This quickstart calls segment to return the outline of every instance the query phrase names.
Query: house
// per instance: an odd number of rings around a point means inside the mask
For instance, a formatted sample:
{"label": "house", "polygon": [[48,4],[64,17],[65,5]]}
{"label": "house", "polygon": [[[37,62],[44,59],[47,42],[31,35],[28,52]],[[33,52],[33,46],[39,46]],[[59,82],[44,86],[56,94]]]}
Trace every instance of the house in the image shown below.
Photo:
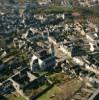
{"label": "house", "polygon": [[96,24],[95,31],[96,33],[99,32],[99,26],[97,25]]}
{"label": "house", "polygon": [[99,39],[99,37],[97,33],[87,33],[86,36],[87,41],[88,40],[90,47],[90,51],[94,51],[98,49],[99,47],[98,48],[99,41],[98,37]]}
{"label": "house", "polygon": [[54,69],[55,69],[56,72],[58,72],[63,70],[63,72],[66,68],[67,67],[66,63],[67,65],[66,59],[58,58],[56,60],[56,64]]}
{"label": "house", "polygon": [[14,38],[13,41],[13,46],[20,49],[23,47],[27,46],[26,41],[24,39]]}
{"label": "house", "polygon": [[[54,43],[52,44],[57,45],[60,44],[63,40],[64,42],[64,35],[59,33],[62,32],[58,30],[54,30],[54,28],[52,32],[49,32],[49,37],[48,38],[49,42]],[[60,37],[60,38],[59,39],[59,37]]]}
{"label": "house", "polygon": [[86,37],[90,42],[95,42],[98,38],[98,37],[97,33],[88,33],[87,32]]}
{"label": "house", "polygon": [[14,89],[12,82],[9,80],[5,81],[0,87],[0,94],[5,95],[11,94],[11,93],[15,91],[15,87]]}
{"label": "house", "polygon": [[91,53],[88,57],[87,59],[89,60],[91,64],[95,64],[97,67],[98,70],[98,66],[99,62],[98,64],[99,57],[98,53],[99,54],[98,52],[93,52],[95,53]]}
{"label": "house", "polygon": [[[82,44],[82,47],[81,45],[77,45],[77,44],[73,46],[72,51],[72,57],[82,56],[86,55],[86,52]],[[76,41],[76,43],[77,43],[77,42]],[[80,44],[80,43],[79,42],[79,44]]]}
{"label": "house", "polygon": [[4,50],[3,49],[1,57],[3,58],[4,57],[7,55],[7,52]]}
{"label": "house", "polygon": [[61,42],[60,46],[60,50],[61,50],[65,53],[69,55],[71,57],[80,56],[85,55],[85,50],[83,48],[83,40],[76,39],[70,38],[68,40],[64,39],[64,42]]}
{"label": "house", "polygon": [[41,39],[39,38],[46,39],[48,38],[48,32],[46,31],[42,32],[44,31],[39,31],[38,29],[34,28],[30,28],[30,29],[25,32],[27,33],[23,33],[22,36],[23,39],[26,39],[31,41],[32,40]]}
{"label": "house", "polygon": [[79,0],[80,5],[84,7],[92,7],[98,5],[99,5],[99,1],[97,0]]}
{"label": "house", "polygon": [[81,24],[80,23],[76,23],[75,26],[76,28],[74,29],[78,31],[79,32],[81,32],[79,33],[83,36],[85,36],[86,33],[85,32]]}
{"label": "house", "polygon": [[0,61],[0,72],[1,72],[5,69],[6,65],[5,66],[1,60]]}
{"label": "house", "polygon": [[[36,96],[43,92],[48,88],[49,88],[49,87],[51,84],[52,83],[48,82],[47,78],[44,76],[40,76],[37,74],[32,72],[27,68],[24,69],[17,73],[10,79],[13,85],[17,92],[21,95],[27,100],[32,100],[31,98],[35,98]],[[46,85],[47,87],[43,87]],[[33,99],[34,100],[36,99]]]}
{"label": "house", "polygon": [[72,57],[72,47],[73,47],[72,43],[62,43],[64,44],[60,45],[60,50],[69,56]]}
{"label": "house", "polygon": [[38,4],[41,6],[44,6],[45,4],[45,6],[51,3],[51,0],[39,0]]}
{"label": "house", "polygon": [[68,19],[72,19],[73,18],[72,13],[64,13],[63,15],[63,19],[66,19],[64,20]]}
{"label": "house", "polygon": [[73,61],[74,63],[79,65],[82,66],[84,65],[84,62],[82,58],[80,57],[73,57]]}
{"label": "house", "polygon": [[82,17],[80,13],[76,12],[75,12],[73,13],[72,14],[73,18],[75,22],[81,22],[83,18]]}
{"label": "house", "polygon": [[18,91],[20,92],[21,91],[22,92],[25,87],[36,79],[38,78],[34,75],[32,73],[29,69],[26,68],[20,71],[20,72],[13,76],[11,80],[13,83],[14,88]]}
{"label": "house", "polygon": [[99,90],[98,88],[88,100],[98,100],[99,98]]}
{"label": "house", "polygon": [[64,13],[62,14],[56,14],[56,18],[62,18],[64,21],[65,17],[65,14]]}
{"label": "house", "polygon": [[36,14],[35,13],[34,18],[36,18],[38,20],[42,21],[46,21],[47,20],[47,16],[46,15]]}

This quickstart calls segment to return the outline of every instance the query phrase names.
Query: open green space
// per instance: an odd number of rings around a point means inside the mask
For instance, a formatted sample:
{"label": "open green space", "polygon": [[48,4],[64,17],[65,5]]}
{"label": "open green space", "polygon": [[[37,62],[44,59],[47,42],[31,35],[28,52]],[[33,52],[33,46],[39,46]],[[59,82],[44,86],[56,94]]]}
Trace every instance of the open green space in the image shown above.
{"label": "open green space", "polygon": [[26,100],[21,96],[19,96],[14,99],[16,100]]}
{"label": "open green space", "polygon": [[51,89],[39,98],[36,100],[50,100],[50,97],[54,95],[56,93],[58,92],[56,91],[60,92],[62,90],[57,86],[53,86]]}
{"label": "open green space", "polygon": [[6,97],[7,99],[5,100],[25,100],[24,97],[23,97],[19,94],[15,92],[16,93],[10,94]]}
{"label": "open green space", "polygon": [[77,79],[73,79],[63,84],[59,85],[55,84],[57,85],[55,85],[48,91],[37,99],[38,100],[52,100],[50,99],[57,100],[63,100],[65,98],[69,99],[67,98],[69,98],[74,94],[81,88],[82,84],[83,83],[79,80]]}
{"label": "open green space", "polygon": [[70,8],[68,8],[63,6],[59,6],[51,5],[49,6],[45,8],[45,7],[34,9],[30,9],[30,13],[39,13],[44,14],[47,13],[45,14],[55,13],[59,13],[70,12],[74,9]]}

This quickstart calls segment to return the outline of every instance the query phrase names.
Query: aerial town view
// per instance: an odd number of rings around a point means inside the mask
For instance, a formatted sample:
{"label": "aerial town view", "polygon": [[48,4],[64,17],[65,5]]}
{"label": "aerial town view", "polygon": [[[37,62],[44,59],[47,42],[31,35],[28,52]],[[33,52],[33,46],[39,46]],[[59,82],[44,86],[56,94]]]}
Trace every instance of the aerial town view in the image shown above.
{"label": "aerial town view", "polygon": [[99,100],[99,0],[0,0],[0,100]]}

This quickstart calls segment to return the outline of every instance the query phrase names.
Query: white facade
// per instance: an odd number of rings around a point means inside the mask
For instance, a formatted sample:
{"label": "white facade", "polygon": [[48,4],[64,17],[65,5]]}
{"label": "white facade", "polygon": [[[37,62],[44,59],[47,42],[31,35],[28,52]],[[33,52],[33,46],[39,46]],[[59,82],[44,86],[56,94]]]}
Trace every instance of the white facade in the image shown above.
{"label": "white facade", "polygon": [[36,69],[34,69],[35,64],[32,63],[37,59],[38,59],[38,64],[41,70],[44,70],[45,68],[45,64],[42,60],[37,57],[38,56],[33,55],[33,56],[30,62],[30,68],[32,71]]}
{"label": "white facade", "polygon": [[78,64],[82,66],[84,65],[84,61],[79,57],[73,57],[73,59],[74,63]]}

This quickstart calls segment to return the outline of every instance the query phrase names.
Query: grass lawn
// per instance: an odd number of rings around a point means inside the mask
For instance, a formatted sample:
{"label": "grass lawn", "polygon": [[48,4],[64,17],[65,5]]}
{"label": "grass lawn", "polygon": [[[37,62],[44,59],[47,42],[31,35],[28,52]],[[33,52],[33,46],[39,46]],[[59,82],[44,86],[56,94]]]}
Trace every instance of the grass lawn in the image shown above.
{"label": "grass lawn", "polygon": [[63,100],[65,96],[67,99],[69,98],[81,88],[82,84],[83,83],[79,80],[77,79],[73,79],[71,80],[70,80],[67,82],[58,86],[58,85],[53,86],[52,88],[40,97],[36,100]]}
{"label": "grass lawn", "polygon": [[14,99],[16,100],[26,100],[21,96],[19,96]]}
{"label": "grass lawn", "polygon": [[30,87],[29,87],[25,90],[24,91],[25,95],[29,97],[38,95],[40,93],[48,87],[50,85],[44,84],[43,85],[39,85],[36,89],[34,89]]}
{"label": "grass lawn", "polygon": [[52,100],[58,100],[56,99],[60,100],[64,100],[63,99],[69,100],[67,99],[71,100],[72,95],[73,95],[81,88],[83,83],[81,83],[83,82],[77,79],[71,79],[73,80],[69,81],[59,87],[63,90],[60,92],[59,92],[56,94],[54,99]]}
{"label": "grass lawn", "polygon": [[49,6],[45,9],[46,8],[39,8],[30,10],[31,13],[39,13],[44,14],[47,13],[45,14],[56,13],[61,13],[68,12],[72,12],[73,9],[71,8],[60,6],[51,5]]}
{"label": "grass lawn", "polygon": [[53,86],[52,88],[43,95],[36,100],[50,100],[50,97],[57,93],[58,92],[56,91],[61,92],[61,89],[57,86]]}
{"label": "grass lawn", "polygon": [[16,93],[11,94],[7,96],[7,100],[25,100],[24,97],[23,97],[19,94],[15,92]]}
{"label": "grass lawn", "polygon": [[70,80],[69,76],[64,73],[55,73],[51,75],[48,77],[52,82],[58,82],[58,84],[60,84],[68,82]]}

